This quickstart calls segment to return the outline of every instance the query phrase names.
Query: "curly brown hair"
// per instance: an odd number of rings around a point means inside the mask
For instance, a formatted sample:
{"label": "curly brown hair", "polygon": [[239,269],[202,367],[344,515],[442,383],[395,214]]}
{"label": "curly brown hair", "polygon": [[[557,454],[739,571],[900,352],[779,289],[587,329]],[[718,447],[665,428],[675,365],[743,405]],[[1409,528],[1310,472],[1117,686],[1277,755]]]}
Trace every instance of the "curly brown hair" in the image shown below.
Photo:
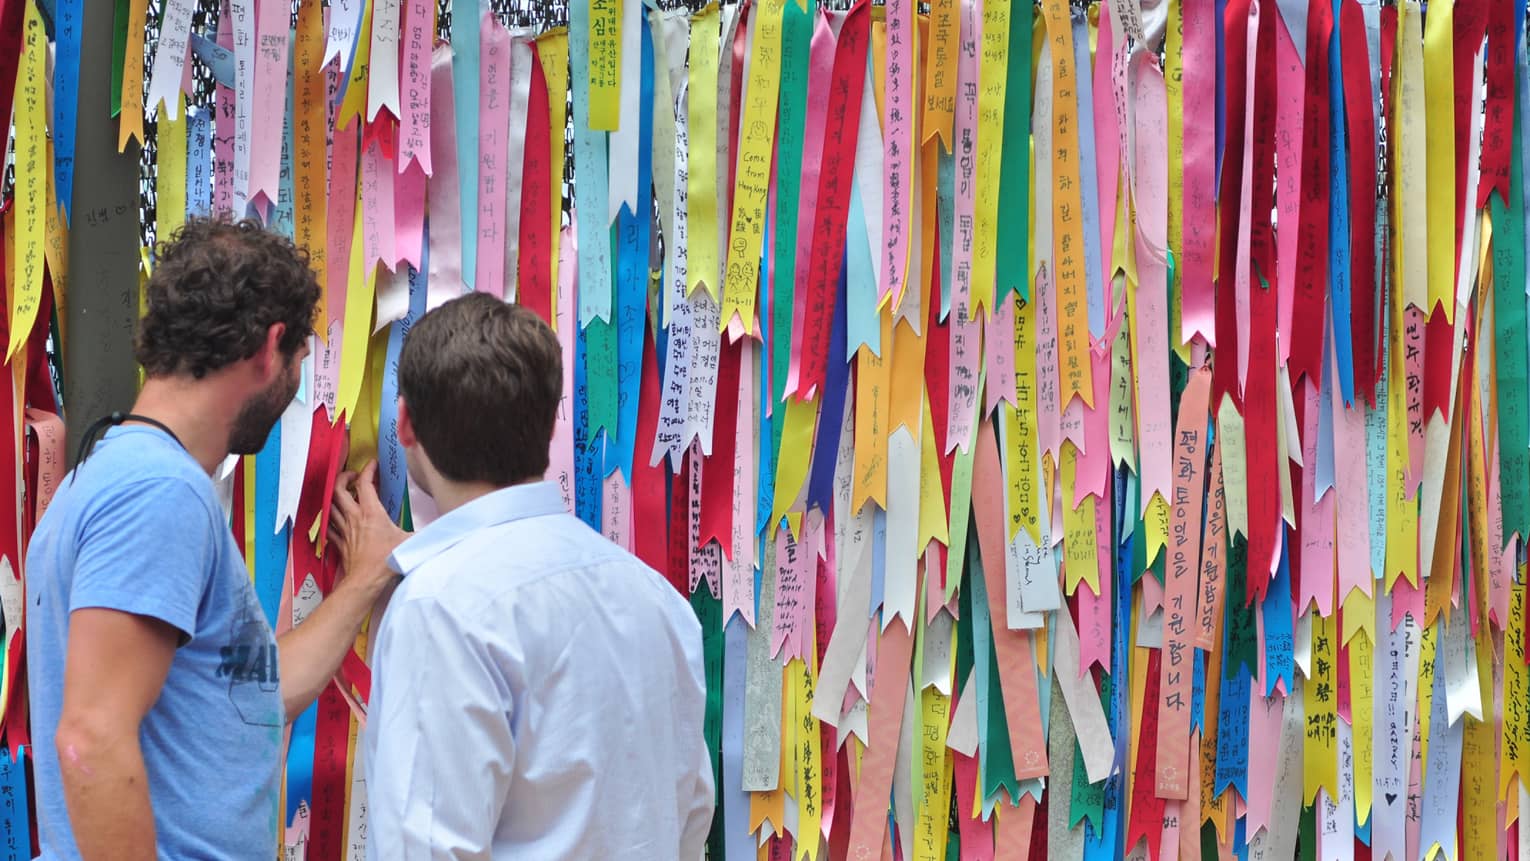
{"label": "curly brown hair", "polygon": [[483,482],[502,487],[541,477],[548,469],[550,444],[562,394],[562,350],[550,326],[525,306],[510,304],[484,293],[470,293],[440,305],[414,324],[404,342],[398,366],[399,389],[424,452],[442,476],[453,482]]}
{"label": "curly brown hair", "polygon": [[293,356],[311,335],[320,289],[306,253],[289,240],[266,230],[255,220],[191,219],[168,241],[157,245],[155,266],[146,286],[147,306],[135,339],[135,353],[148,378],[188,374],[197,379],[257,353],[272,324],[286,324],[279,346],[285,358]]}

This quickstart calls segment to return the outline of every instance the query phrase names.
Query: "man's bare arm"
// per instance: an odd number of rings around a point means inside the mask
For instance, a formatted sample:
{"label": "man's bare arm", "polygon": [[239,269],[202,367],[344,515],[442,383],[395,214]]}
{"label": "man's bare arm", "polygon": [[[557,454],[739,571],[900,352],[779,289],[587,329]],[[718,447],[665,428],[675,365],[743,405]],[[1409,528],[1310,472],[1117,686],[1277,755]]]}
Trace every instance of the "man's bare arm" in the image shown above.
{"label": "man's bare arm", "polygon": [[337,480],[331,516],[330,551],[340,553],[345,576],[305,621],[278,639],[281,689],[288,720],[294,720],[319,696],[353,646],[368,614],[385,603],[397,576],[386,566],[389,555],[407,534],[392,523],[380,501],[374,486],[376,463],[368,464],[360,475],[344,474]]}
{"label": "man's bare arm", "polygon": [[62,710],[55,738],[66,802],[82,859],[155,860],[156,836],[145,766],[139,741],[140,723],[160,695],[181,636],[179,631],[163,621],[110,609],[82,608],[71,615]]}

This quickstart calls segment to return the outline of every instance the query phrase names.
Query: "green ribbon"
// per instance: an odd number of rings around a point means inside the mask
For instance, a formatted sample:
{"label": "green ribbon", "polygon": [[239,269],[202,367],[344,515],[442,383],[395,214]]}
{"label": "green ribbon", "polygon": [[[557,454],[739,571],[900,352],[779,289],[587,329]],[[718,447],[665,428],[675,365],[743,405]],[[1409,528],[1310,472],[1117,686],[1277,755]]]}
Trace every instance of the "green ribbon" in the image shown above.
{"label": "green ribbon", "polygon": [[[611,442],[617,433],[619,420],[617,319],[614,314],[610,320],[593,319],[585,328],[586,348],[585,358],[588,405],[589,437],[593,443],[600,432],[605,431],[606,441]],[[610,254],[613,284],[619,283],[616,271],[619,254]],[[616,228],[613,224],[610,229],[610,247],[615,248],[617,244]],[[605,471],[600,467],[600,475],[604,477]]]}
{"label": "green ribbon", "polygon": [[[986,595],[988,586],[981,560],[975,549],[979,545],[973,533],[968,540],[969,554],[967,559],[972,600],[974,654],[986,656],[974,676],[978,694],[980,739],[979,758],[981,781],[985,802],[1002,789],[1007,790],[1012,804],[1018,804],[1020,789],[1015,773],[996,653]],[[1000,579],[997,587],[1004,588]]]}
{"label": "green ribbon", "polygon": [[1317,841],[1316,810],[1315,806],[1305,806],[1301,809],[1298,838],[1299,858],[1303,861],[1316,861],[1317,855]]}
{"label": "green ribbon", "polygon": [[[1107,778],[1094,783],[1089,783],[1081,746],[1075,741],[1076,750],[1074,760],[1072,789],[1070,802],[1069,829],[1076,828],[1081,821],[1088,820],[1094,833],[1100,833],[1103,823],[1104,804]],[[1109,675],[1101,675],[1101,702],[1107,714],[1110,710],[1111,683]]]}
{"label": "green ribbon", "polygon": [[1228,650],[1223,662],[1223,679],[1228,680],[1236,678],[1240,664],[1248,670],[1251,678],[1258,675],[1256,615],[1258,608],[1247,601],[1247,538],[1240,534],[1233,537],[1228,555],[1227,573],[1225,579],[1226,596],[1224,604],[1226,629],[1228,638]]}
{"label": "green ribbon", "polygon": [[1530,384],[1530,372],[1527,367],[1526,304],[1524,289],[1525,258],[1522,191],[1524,178],[1521,158],[1522,118],[1517,110],[1514,117],[1509,200],[1506,204],[1496,192],[1490,199],[1493,220],[1494,292],[1498,410],[1499,451],[1504,541],[1517,531],[1522,538],[1530,537],[1530,408],[1527,404],[1527,388]]}
{"label": "green ribbon", "polygon": [[1002,151],[999,208],[996,301],[1003,302],[1011,291],[1016,291],[1025,302],[1030,300],[1029,274],[1030,168],[1030,128],[1032,108],[1032,51],[1034,10],[1028,6],[1017,6],[1010,23],[1005,107],[1003,136],[1006,143]]}
{"label": "green ribbon", "polygon": [[[773,404],[782,404],[790,366],[801,186],[801,166],[804,146],[813,16],[795,3],[786,3],[782,23],[782,60],[778,104],[776,203],[774,229],[773,299],[771,368]],[[772,424],[773,446],[778,452],[785,418],[779,418]]]}
{"label": "green ribbon", "polygon": [[[708,840],[710,857],[723,858],[724,844],[722,806],[723,802],[721,760],[722,701],[724,654],[724,637],[721,601],[703,585],[691,594],[690,603],[701,625],[703,636],[703,649],[707,696],[704,720],[704,734],[713,771],[717,810],[713,818]],[[591,327],[602,325],[601,321],[595,321]]]}
{"label": "green ribbon", "polygon": [[1214,824],[1208,822],[1201,825],[1200,832],[1201,861],[1219,861],[1220,857],[1216,830]]}
{"label": "green ribbon", "polygon": [[115,118],[120,115],[121,105],[121,94],[124,72],[130,8],[129,0],[116,0],[114,14],[113,58],[111,72],[111,88],[110,97],[111,117]]}

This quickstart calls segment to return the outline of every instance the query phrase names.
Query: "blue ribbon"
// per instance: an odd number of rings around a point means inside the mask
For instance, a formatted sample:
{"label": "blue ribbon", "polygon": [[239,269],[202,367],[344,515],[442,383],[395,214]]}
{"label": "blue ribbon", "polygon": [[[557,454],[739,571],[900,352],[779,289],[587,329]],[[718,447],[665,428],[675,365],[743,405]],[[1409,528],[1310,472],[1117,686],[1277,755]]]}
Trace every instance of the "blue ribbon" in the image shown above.
{"label": "blue ribbon", "polygon": [[1294,635],[1291,611],[1292,601],[1290,561],[1290,549],[1294,538],[1291,530],[1286,529],[1276,575],[1267,592],[1261,608],[1264,620],[1266,663],[1263,673],[1266,697],[1273,696],[1277,682],[1284,680],[1287,693],[1294,689]]}
{"label": "blue ribbon", "polygon": [[1194,652],[1192,688],[1191,723],[1192,732],[1196,730],[1204,731],[1204,714],[1206,683],[1205,653],[1197,648]]}
{"label": "blue ribbon", "polygon": [[[1219,795],[1229,786],[1236,788],[1242,797],[1247,798],[1248,735],[1249,729],[1249,692],[1252,681],[1246,666],[1240,665],[1235,677],[1221,680],[1218,716],[1216,768],[1212,794]],[[1229,641],[1224,631],[1223,648],[1227,648]]]}
{"label": "blue ribbon", "polygon": [[577,301],[578,326],[583,329],[594,319],[611,320],[612,288],[610,268],[607,141],[606,132],[590,129],[589,67],[590,7],[585,1],[569,4],[569,37],[575,159],[579,174],[574,186],[579,282]]}
{"label": "blue ribbon", "polygon": [[453,85],[461,228],[461,267],[463,282],[470,291],[475,285],[478,224],[478,197],[479,174],[478,153],[479,119],[478,109],[481,39],[481,22],[479,4],[466,5],[452,17]]}
{"label": "blue ribbon", "polygon": [[592,439],[589,423],[589,401],[586,376],[586,330],[575,326],[575,410],[574,433],[575,463],[575,501],[576,515],[596,532],[601,530],[602,491],[599,473],[601,460],[599,439]]}
{"label": "blue ribbon", "polygon": [[639,27],[641,34],[641,83],[637,213],[624,204],[618,219],[618,277],[617,281],[619,324],[617,328],[618,354],[617,398],[618,416],[614,445],[608,446],[604,456],[606,475],[619,468],[628,481],[632,480],[640,394],[649,279],[650,231],[653,209],[652,198],[653,50],[650,32],[645,15]]}
{"label": "blue ribbon", "polygon": [[1213,24],[1216,38],[1216,63],[1215,134],[1215,160],[1216,176],[1221,177],[1225,145],[1226,107],[1226,58],[1225,34],[1223,29],[1227,0],[1215,0],[1215,20]]}
{"label": "blue ribbon", "polygon": [[287,786],[285,823],[292,823],[300,805],[306,803],[312,806],[312,781],[315,752],[315,739],[318,705],[315,701],[293,723],[286,761],[286,774]]}
{"label": "blue ribbon", "polygon": [[[862,345],[869,346],[873,353],[882,356],[880,320],[877,308],[878,292],[860,189],[864,179],[857,170],[851,190],[847,238],[849,314],[848,321],[848,349],[851,354],[857,353]],[[873,177],[869,181],[879,181]]]}
{"label": "blue ribbon", "polygon": [[391,325],[387,343],[379,411],[379,469],[378,473],[379,495],[384,506],[395,521],[399,520],[407,490],[407,472],[404,454],[398,438],[398,364],[403,343],[412,327],[425,312],[428,293],[429,251],[429,226],[427,222],[421,252],[421,270],[410,269],[409,286],[409,307],[405,317]]}
{"label": "blue ribbon", "polygon": [[[1126,730],[1128,724],[1128,685],[1115,683],[1130,678],[1130,651],[1128,639],[1130,623],[1133,570],[1136,551],[1135,533],[1120,534],[1135,508],[1137,493],[1136,478],[1125,466],[1116,471],[1114,531],[1118,537],[1112,591],[1114,600],[1110,664],[1106,669],[1106,678],[1111,681],[1109,722],[1116,740],[1113,763],[1116,770],[1123,775],[1127,767],[1128,741]],[[1113,793],[1119,794],[1124,788],[1119,774],[1107,784],[1106,804],[1110,804]]]}
{"label": "blue ribbon", "polygon": [[[8,744],[0,748],[0,784],[11,802],[5,817],[9,833],[18,837],[22,855],[27,856],[29,847],[28,836],[30,832],[26,770],[27,750],[25,746],[18,747],[14,761]],[[53,743],[49,740],[44,743]]]}
{"label": "blue ribbon", "polygon": [[[789,336],[784,350],[777,351],[773,338],[776,328],[774,324],[774,304],[784,288],[775,281],[783,275],[775,265],[771,254],[777,229],[777,215],[767,207],[765,216],[762,261],[762,292],[771,287],[765,311],[759,315],[761,323],[756,406],[758,421],[758,450],[756,483],[755,536],[763,535],[773,508],[776,454],[780,439],[776,435],[772,404],[778,372],[774,365],[776,359],[782,357],[789,359],[790,349]],[[783,385],[786,368],[784,363],[779,372]],[[789,283],[784,289],[790,290]]]}
{"label": "blue ribbon", "polygon": [[[1090,338],[1097,340],[1104,336],[1105,329],[1104,280],[1099,222],[1104,215],[1098,206],[1083,206],[1087,313]],[[1079,149],[1082,168],[1080,172],[1083,201],[1098,201],[1098,178],[1093,167],[1096,163],[1096,149],[1092,85],[1084,79],[1075,88],[1077,95]],[[1087,21],[1082,17],[1074,17],[1072,27],[1076,70],[1090,70],[1090,46]],[[1010,145],[1025,146],[1023,139]],[[1029,279],[1025,278],[1021,282],[1029,284]],[[1108,216],[1114,218],[1113,210]]]}
{"label": "blue ribbon", "polygon": [[825,372],[825,382],[821,390],[821,406],[807,498],[808,509],[817,506],[826,511],[831,510],[833,495],[833,475],[843,428],[842,420],[849,384],[849,367],[846,353],[847,283],[846,262],[842,259],[829,346],[829,356]]}
{"label": "blue ribbon", "polygon": [[76,121],[78,106],[84,0],[59,0],[56,9],[57,16],[55,20],[56,58],[54,70],[53,122],[55,178],[57,198],[62,207],[66,224],[72,212],[72,196],[76,142]]}
{"label": "blue ribbon", "polygon": [[254,506],[254,587],[268,623],[274,628],[277,622],[285,576],[290,534],[290,521],[282,523],[280,530],[274,529],[281,472],[281,422],[273,426],[262,449],[255,457]]}
{"label": "blue ribbon", "polygon": [[209,215],[211,211],[213,180],[211,173],[212,163],[212,109],[197,108],[188,110],[187,204],[187,216],[197,217]]}
{"label": "blue ribbon", "polygon": [[193,54],[207,66],[216,83],[232,89],[235,85],[235,62],[232,50],[219,45],[214,40],[193,31],[190,35],[190,47]]}
{"label": "blue ribbon", "polygon": [[[1324,343],[1324,371],[1319,389],[1318,415],[1318,434],[1316,452],[1315,494],[1319,498],[1334,486],[1335,467],[1333,398],[1334,374],[1329,371],[1333,364],[1337,340],[1333,331],[1328,331]],[[1340,359],[1340,376],[1345,368],[1344,360]],[[1330,326],[1336,325],[1330,315],[1329,322]]]}
{"label": "blue ribbon", "polygon": [[[940,270],[937,274],[940,280],[940,320],[943,324],[949,316],[951,305],[951,288],[953,281],[954,194],[955,186],[955,158],[953,153],[943,147],[939,150],[937,185],[938,207],[937,211]],[[1029,283],[1029,272],[1024,279]]]}
{"label": "blue ribbon", "polygon": [[[1341,39],[1336,26],[1329,45],[1330,72],[1329,77],[1331,130],[1330,141],[1330,175],[1331,185],[1329,223],[1329,284],[1334,346],[1337,354],[1340,391],[1346,405],[1352,405],[1354,398],[1354,377],[1351,323],[1351,252],[1349,242],[1350,224],[1344,93],[1342,75]],[[1335,24],[1340,18],[1340,1],[1333,0]],[[1323,375],[1328,377],[1330,369],[1325,365]]]}

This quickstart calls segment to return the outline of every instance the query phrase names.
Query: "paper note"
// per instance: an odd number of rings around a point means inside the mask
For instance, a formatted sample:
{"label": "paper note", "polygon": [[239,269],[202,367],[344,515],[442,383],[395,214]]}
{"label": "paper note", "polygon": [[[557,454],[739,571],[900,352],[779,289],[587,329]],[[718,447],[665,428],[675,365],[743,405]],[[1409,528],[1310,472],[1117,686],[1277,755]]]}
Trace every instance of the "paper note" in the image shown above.
{"label": "paper note", "polygon": [[12,268],[15,288],[11,290],[10,342],[7,354],[8,362],[29,337],[41,303],[45,260],[46,186],[48,173],[46,167],[46,68],[47,38],[35,0],[26,4],[23,51],[17,75],[15,112],[17,172],[17,210]]}
{"label": "paper note", "polygon": [[[1428,296],[1437,291],[1432,287],[1435,246],[1428,235],[1438,225],[1430,216],[1427,171],[1426,137],[1430,136],[1425,110],[1425,76],[1423,42],[1418,4],[1404,3],[1398,8],[1400,16],[1396,75],[1398,80],[1396,173],[1399,195],[1395,207],[1400,216],[1398,244],[1402,259],[1398,273],[1405,304],[1424,310],[1433,306]],[[1438,146],[1454,146],[1449,132],[1442,132],[1443,137]],[[1449,239],[1445,239],[1444,254],[1451,255]],[[1450,196],[1443,205],[1450,211]]]}
{"label": "paper note", "polygon": [[1010,25],[1010,5],[1002,2],[988,2],[981,5],[981,72],[978,82],[978,137],[983,145],[977,149],[975,172],[976,194],[974,210],[971,299],[975,312],[993,314],[994,307],[1001,164],[1005,126],[1004,120]]}
{"label": "paper note", "polygon": [[328,36],[323,57],[323,64],[327,65],[339,57],[343,68],[349,64],[358,31],[362,9],[366,0],[335,0],[328,21]]}
{"label": "paper note", "polygon": [[506,221],[506,185],[508,170],[508,132],[511,66],[511,34],[494,20],[490,20],[482,31],[479,114],[477,218],[478,234],[476,242],[477,254],[474,285],[476,289],[501,297],[505,295],[505,277],[504,233]]}
{"label": "paper note", "polygon": [[1090,782],[1098,782],[1110,776],[1114,745],[1099,698],[1079,662],[1079,646],[1078,635],[1068,614],[1064,612],[1057,616],[1055,664],[1055,679],[1061,690],[1074,726],[1079,732],[1079,743]]}
{"label": "paper note", "polygon": [[757,10],[747,98],[743,109],[738,164],[720,323],[725,328],[737,318],[746,332],[752,332],[759,278],[765,205],[769,187],[778,90],[776,84],[780,77],[783,1],[771,0]]}
{"label": "paper note", "polygon": [[587,77],[590,96],[590,129],[613,131],[618,127],[622,82],[619,75],[622,64],[623,5],[633,0],[597,0],[590,4],[587,19],[589,51],[587,65],[587,76],[578,75],[574,77]]}
{"label": "paper note", "polygon": [[[509,113],[505,182],[504,259],[504,297],[508,300],[518,298],[518,287],[521,224],[523,209],[523,189],[526,178],[526,153],[533,56],[529,33],[523,30],[512,33],[510,48]],[[630,329],[641,340],[640,327]]]}
{"label": "paper note", "polygon": [[916,144],[914,131],[916,62],[914,22],[916,9],[911,0],[894,0],[887,7],[887,39],[888,53],[885,82],[884,151],[885,178],[882,203],[883,245],[877,252],[882,258],[880,269],[882,279],[878,289],[879,305],[891,299],[897,308],[903,303],[909,259],[914,176],[913,165]]}
{"label": "paper note", "polygon": [[[616,96],[615,91],[599,89],[615,82],[615,70],[620,64],[608,40],[620,40],[612,16],[619,20],[619,10],[613,2],[604,2],[598,10],[587,3],[570,7],[569,56],[570,68],[594,70],[598,64],[603,77],[598,84],[587,75],[574,74],[572,78],[574,157],[586,180],[575,185],[575,219],[579,244],[578,326],[583,329],[596,319],[610,323],[613,299],[608,208],[607,140],[603,130],[614,127],[614,117],[598,127],[591,117],[596,108],[591,96],[596,90],[605,93],[600,110],[615,113],[616,101],[613,97],[606,107],[606,96]],[[603,23],[601,39],[596,39],[592,22],[598,16]]]}
{"label": "paper note", "polygon": [[[878,797],[890,791],[894,762],[897,752],[907,690],[907,668],[914,640],[906,629],[893,624],[884,631],[878,651],[878,672],[872,694],[872,706],[869,717],[871,738],[863,764],[861,791],[872,793],[869,797]],[[877,807],[857,805],[856,812],[850,824],[850,852],[856,857],[869,857],[880,850],[887,821],[883,811]]]}
{"label": "paper note", "polygon": [[[257,10],[258,26],[255,33],[253,84],[255,89],[250,106],[250,121],[248,198],[252,204],[264,197],[267,206],[275,204],[279,191],[280,159],[285,97],[287,88],[290,21],[290,9],[283,9],[280,4],[262,3]],[[236,18],[236,57],[239,34]]]}
{"label": "paper note", "polygon": [[[433,175],[432,134],[433,59],[432,52],[435,9],[427,2],[407,2],[401,35],[403,56],[402,78],[402,93],[394,108],[400,111],[401,126],[397,164],[401,173],[413,161],[428,175]],[[454,121],[444,123],[449,129]]]}
{"label": "paper note", "polygon": [[[1530,727],[1530,671],[1525,664],[1526,644],[1523,626],[1511,623],[1504,634],[1502,726],[1500,738],[1499,800],[1512,799],[1509,790],[1516,778],[1523,792],[1527,782],[1525,734]],[[1510,619],[1521,619],[1525,610],[1526,590],[1523,584],[1515,583],[1512,587]]]}
{"label": "paper note", "polygon": [[715,302],[718,298],[720,262],[717,258],[717,220],[715,184],[717,179],[716,150],[716,101],[718,66],[718,14],[716,5],[709,5],[692,20],[687,104],[689,137],[686,182],[688,241],[686,294],[703,286]]}
{"label": "paper note", "polygon": [[1194,656],[1193,633],[1195,626],[1203,481],[1206,405],[1210,384],[1210,370],[1203,368],[1194,373],[1181,403],[1174,453],[1174,483],[1171,501],[1170,541],[1166,569],[1165,636],[1159,711],[1157,769],[1155,794],[1160,798],[1187,799],[1191,767],[1186,745],[1189,734],[1190,665]]}
{"label": "paper note", "polygon": [[961,36],[957,52],[958,56],[955,116],[955,230],[953,246],[953,267],[952,308],[960,315],[972,318],[973,276],[972,259],[975,249],[975,219],[979,123],[979,78],[978,45],[981,23],[972,0],[961,0]]}
{"label": "paper note", "polygon": [[1055,251],[1062,389],[1061,402],[1066,407],[1077,395],[1088,408],[1093,406],[1092,370],[1088,355],[1088,339],[1082,210],[1083,206],[1079,178],[1078,136],[1073,116],[1076,111],[1075,85],[1077,70],[1073,68],[1072,32],[1067,3],[1062,0],[1047,0],[1044,8],[1054,70],[1052,85],[1055,130],[1052,142],[1053,175],[1070,178],[1068,182],[1060,183],[1055,215]]}
{"label": "paper note", "polygon": [[380,112],[385,110],[391,118],[396,120],[401,118],[399,86],[399,49],[402,0],[372,0],[369,59],[371,66],[368,73],[367,107],[366,118],[369,123],[376,122]]}
{"label": "paper note", "polygon": [[771,660],[769,654],[774,631],[776,583],[778,579],[773,565],[767,565],[760,594],[760,623],[748,634],[748,656],[745,698],[745,741],[743,775],[743,789],[754,792],[768,791],[777,788],[780,777],[780,764],[782,684],[782,665]]}
{"label": "paper note", "polygon": [[194,0],[174,0],[164,5],[161,15],[161,25],[146,95],[148,112],[153,116],[162,100],[167,111],[166,116],[173,120],[178,116],[179,104],[178,95],[188,55],[192,16],[198,6]]}

